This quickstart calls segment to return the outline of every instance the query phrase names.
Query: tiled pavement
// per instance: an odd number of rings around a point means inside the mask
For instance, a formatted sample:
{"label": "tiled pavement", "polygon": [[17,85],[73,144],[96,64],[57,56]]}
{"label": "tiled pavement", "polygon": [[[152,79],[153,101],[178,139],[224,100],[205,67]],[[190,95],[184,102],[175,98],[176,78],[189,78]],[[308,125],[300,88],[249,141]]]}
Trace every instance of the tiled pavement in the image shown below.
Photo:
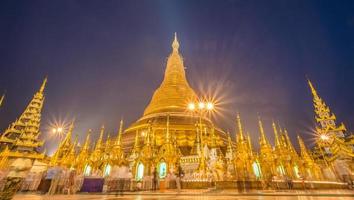
{"label": "tiled pavement", "polygon": [[114,194],[87,194],[65,195],[53,195],[53,196],[33,194],[17,194],[13,200],[102,200],[129,199],[144,200],[163,199],[182,200],[186,199],[191,200],[213,200],[236,199],[244,200],[249,199],[272,200],[270,199],[281,200],[285,199],[296,200],[305,200],[328,199],[339,200],[354,199],[354,191],[346,190],[320,190],[302,191],[298,190],[286,191],[261,191],[263,192],[252,191],[246,194],[240,194],[233,190],[185,190],[179,193],[175,191],[168,191],[148,192],[132,192],[126,193],[122,196]]}

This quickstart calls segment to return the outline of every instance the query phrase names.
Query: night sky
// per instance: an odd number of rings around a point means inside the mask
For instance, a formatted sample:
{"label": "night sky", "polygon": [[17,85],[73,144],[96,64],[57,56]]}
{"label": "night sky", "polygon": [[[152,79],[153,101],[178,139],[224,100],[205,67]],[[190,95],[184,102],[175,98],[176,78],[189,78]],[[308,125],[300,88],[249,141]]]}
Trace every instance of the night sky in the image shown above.
{"label": "night sky", "polygon": [[121,116],[125,121],[127,126],[141,116],[153,93],[162,80],[167,57],[170,53],[173,33],[177,32],[180,43],[180,51],[183,56],[188,80],[197,93],[202,94],[210,93],[220,98],[219,110],[221,114],[215,116],[216,123],[225,130],[229,130],[234,134],[234,122],[236,111],[240,113],[246,128],[250,133],[254,144],[258,143],[258,133],[257,114],[263,119],[268,138],[273,143],[272,118],[287,129],[296,146],[295,138],[297,134],[303,136],[307,144],[311,144],[311,130],[314,126],[312,97],[306,81],[306,76],[310,78],[321,96],[337,116],[339,122],[344,122],[350,131],[354,129],[354,1],[268,1],[253,1],[249,0],[229,1],[170,1],[166,0],[156,1],[71,1],[1,1],[0,7],[0,93],[6,92],[6,99],[0,110],[0,130],[2,131],[21,114],[47,74],[48,82],[42,120],[42,138],[46,138],[46,147],[50,153],[56,148],[58,140],[48,136],[49,123],[59,119],[69,121],[75,117],[76,121],[75,133],[83,140],[88,129],[92,128],[97,136],[99,128],[103,123],[111,134],[116,134]]}

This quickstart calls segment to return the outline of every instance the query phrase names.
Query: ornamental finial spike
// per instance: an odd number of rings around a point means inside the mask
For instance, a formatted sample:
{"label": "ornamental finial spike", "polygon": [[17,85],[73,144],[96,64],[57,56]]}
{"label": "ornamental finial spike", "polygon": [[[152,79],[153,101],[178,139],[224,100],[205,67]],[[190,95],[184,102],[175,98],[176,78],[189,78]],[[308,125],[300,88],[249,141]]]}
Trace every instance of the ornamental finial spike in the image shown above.
{"label": "ornamental finial spike", "polygon": [[41,93],[43,93],[47,82],[47,77],[44,78],[46,79],[44,79],[39,91]]}
{"label": "ornamental finial spike", "polygon": [[5,94],[3,94],[0,99],[0,107],[1,107],[5,97]]}
{"label": "ornamental finial spike", "polygon": [[310,80],[311,79],[306,79],[308,80],[308,84],[314,97],[318,97],[317,92],[312,83]]}
{"label": "ornamental finial spike", "polygon": [[177,33],[175,32],[174,36],[174,40],[172,44],[172,47],[174,52],[178,52],[179,47],[179,43],[177,37]]}

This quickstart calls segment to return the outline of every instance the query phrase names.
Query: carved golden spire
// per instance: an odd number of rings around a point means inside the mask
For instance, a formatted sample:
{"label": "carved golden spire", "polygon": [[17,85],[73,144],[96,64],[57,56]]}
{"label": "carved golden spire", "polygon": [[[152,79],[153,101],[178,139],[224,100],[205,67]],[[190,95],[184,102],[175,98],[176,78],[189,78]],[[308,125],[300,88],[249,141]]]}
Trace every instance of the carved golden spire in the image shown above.
{"label": "carved golden spire", "polygon": [[89,129],[87,134],[85,142],[82,148],[82,150],[89,151],[90,149],[90,136],[92,131],[90,130],[92,129]]}
{"label": "carved golden spire", "polygon": [[267,145],[269,144],[264,131],[262,122],[259,116],[258,118],[259,127],[260,133],[261,134],[260,141],[261,145]]}
{"label": "carved golden spire", "polygon": [[2,106],[5,96],[5,94],[3,94],[0,99],[0,108]]}
{"label": "carved golden spire", "polygon": [[99,149],[102,148],[103,144],[103,137],[105,128],[104,125],[102,125],[99,138],[96,144],[96,145],[95,149]]}
{"label": "carved golden spire", "polygon": [[11,151],[22,151],[22,149],[26,149],[27,152],[30,148],[32,153],[37,156],[42,157],[45,155],[39,155],[36,149],[44,144],[42,141],[38,141],[38,137],[40,134],[40,129],[41,113],[44,101],[44,94],[43,94],[47,80],[48,79],[44,79],[43,83],[38,92],[34,96],[18,120],[17,120],[10,125],[1,136],[0,142],[8,144],[12,144]]}
{"label": "carved golden spire", "polygon": [[74,119],[71,123],[67,133],[66,134],[65,139],[60,142],[56,151],[53,155],[50,161],[50,165],[54,166],[55,165],[60,165],[63,161],[64,163],[65,158],[69,152],[72,145],[71,140],[72,134],[74,127]]}
{"label": "carved golden spire", "polygon": [[308,150],[301,137],[298,134],[297,138],[299,143],[300,149],[300,154],[303,159],[308,160],[312,160],[312,158],[308,151]]}
{"label": "carved golden spire", "polygon": [[311,90],[311,92],[313,96],[313,102],[315,114],[315,117],[316,121],[321,125],[316,128],[318,133],[319,132],[332,131],[338,132],[338,135],[342,137],[344,136],[342,132],[347,130],[346,129],[343,123],[338,128],[336,125],[336,116],[332,113],[331,113],[330,109],[325,103],[319,96],[316,90],[310,80],[308,78],[308,83]]}
{"label": "carved golden spire", "polygon": [[237,124],[239,132],[238,136],[239,136],[240,141],[243,141],[243,139],[244,141],[243,130],[240,117],[239,113],[237,113]]}
{"label": "carved golden spire", "polygon": [[278,132],[275,124],[273,120],[272,125],[275,137],[275,147],[280,147],[281,145],[279,138]]}
{"label": "carved golden spire", "polygon": [[192,88],[190,87],[186,78],[183,60],[179,53],[179,44],[176,33],[172,45],[172,52],[168,58],[167,64],[165,72],[164,79],[159,88],[155,91],[153,96],[149,104],[146,108],[144,112],[144,116],[154,113],[158,113],[185,112],[188,101],[193,101],[197,99],[196,95]]}
{"label": "carved golden spire", "polygon": [[62,164],[69,168],[74,167],[75,163],[76,162],[74,162],[76,157],[75,150],[77,146],[78,142],[78,137],[76,134],[74,142],[70,147],[69,152],[68,150],[67,156],[66,154],[64,158],[63,156],[63,159]]}
{"label": "carved golden spire", "polygon": [[39,91],[39,93],[43,94],[44,91],[47,83],[47,77],[44,78],[46,79],[44,79]]}
{"label": "carved golden spire", "polygon": [[175,32],[174,36],[174,40],[172,44],[173,51],[178,53],[179,45],[179,43],[177,37],[177,33]]}
{"label": "carved golden spire", "polygon": [[118,135],[116,140],[115,145],[113,145],[111,152],[109,157],[111,162],[115,165],[119,165],[119,166],[123,163],[125,158],[124,157],[124,152],[122,148],[121,139],[122,141],[123,127],[123,119],[121,119],[119,129]]}
{"label": "carved golden spire", "polygon": [[249,151],[251,158],[253,155],[253,149],[250,135],[247,131],[247,139]]}
{"label": "carved golden spire", "polygon": [[76,167],[79,172],[81,172],[84,168],[87,163],[88,163],[89,159],[90,145],[90,141],[91,129],[89,129],[87,134],[85,142],[81,149],[81,150],[76,159]]}
{"label": "carved golden spire", "polygon": [[116,142],[117,145],[121,146],[122,135],[123,131],[123,119],[121,119],[120,124],[119,130]]}
{"label": "carved golden spire", "polygon": [[74,127],[75,120],[73,120],[70,125],[67,133],[62,143],[63,145],[68,144],[66,145],[71,145],[71,139]]}

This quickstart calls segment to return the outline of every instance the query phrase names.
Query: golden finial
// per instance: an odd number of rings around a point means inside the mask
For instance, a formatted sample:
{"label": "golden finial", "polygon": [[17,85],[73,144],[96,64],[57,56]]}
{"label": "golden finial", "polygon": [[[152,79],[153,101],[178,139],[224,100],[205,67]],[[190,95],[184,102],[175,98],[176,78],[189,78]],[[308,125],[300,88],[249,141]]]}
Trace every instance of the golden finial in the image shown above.
{"label": "golden finial", "polygon": [[238,112],[237,115],[237,123],[239,131],[239,135],[241,140],[242,141],[244,137],[243,136],[243,132],[240,116]]}
{"label": "golden finial", "polygon": [[5,97],[5,95],[4,93],[1,97],[0,102],[0,108],[2,105],[3,101]]}
{"label": "golden finial", "polygon": [[46,86],[47,81],[47,77],[44,78],[46,79],[44,79],[39,91],[41,93],[43,93]]}
{"label": "golden finial", "polygon": [[96,144],[96,148],[97,148],[101,147],[103,139],[104,132],[105,128],[104,125],[102,125],[99,138]]}
{"label": "golden finial", "polygon": [[174,37],[173,44],[172,42],[172,47],[174,52],[178,52],[179,47],[179,43],[177,38],[177,34],[175,31]]}
{"label": "golden finial", "polygon": [[91,129],[89,129],[87,134],[85,142],[82,149],[89,150],[90,146],[89,148],[90,142]]}
{"label": "golden finial", "polygon": [[319,98],[318,94],[311,81],[309,80],[311,79],[307,79],[309,87],[310,87],[312,95],[313,95],[314,99]]}
{"label": "golden finial", "polygon": [[268,143],[267,142],[263,127],[262,121],[261,120],[259,116],[258,118],[259,128],[261,135],[261,142],[264,144]]}
{"label": "golden finial", "polygon": [[275,146],[280,146],[280,144],[278,132],[275,124],[273,120],[272,125],[275,137]]}
{"label": "golden finial", "polygon": [[298,134],[297,137],[300,149],[300,153],[303,158],[307,157],[311,157],[310,156],[307,149],[305,144],[304,143],[304,142],[300,136]]}

